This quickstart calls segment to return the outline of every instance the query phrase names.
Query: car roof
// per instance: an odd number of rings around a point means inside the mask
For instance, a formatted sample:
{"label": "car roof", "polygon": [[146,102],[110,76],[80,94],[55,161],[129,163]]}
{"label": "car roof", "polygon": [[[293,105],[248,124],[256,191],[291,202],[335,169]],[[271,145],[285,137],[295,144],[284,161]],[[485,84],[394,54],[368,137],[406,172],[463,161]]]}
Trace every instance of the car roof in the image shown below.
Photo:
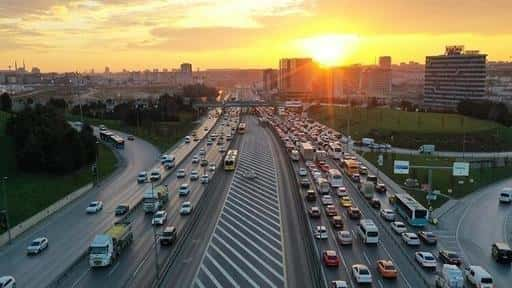
{"label": "car roof", "polygon": [[336,251],[332,250],[325,250],[324,253],[328,256],[337,256]]}
{"label": "car roof", "polygon": [[502,242],[498,242],[494,243],[497,248],[501,250],[511,250],[510,246],[506,243]]}
{"label": "car roof", "polygon": [[47,240],[47,238],[45,237],[39,237],[37,238],[36,238],[32,241],[35,242],[33,241],[38,241],[39,242],[43,240]]}

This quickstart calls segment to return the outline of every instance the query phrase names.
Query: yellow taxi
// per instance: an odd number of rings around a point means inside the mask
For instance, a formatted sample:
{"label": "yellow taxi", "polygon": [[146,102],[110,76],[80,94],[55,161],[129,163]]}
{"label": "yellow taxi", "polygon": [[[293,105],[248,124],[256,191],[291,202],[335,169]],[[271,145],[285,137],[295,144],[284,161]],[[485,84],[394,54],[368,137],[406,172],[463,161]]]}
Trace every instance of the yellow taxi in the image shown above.
{"label": "yellow taxi", "polygon": [[352,205],[352,201],[348,196],[344,196],[342,197],[341,197],[340,201],[340,205],[343,207],[351,207]]}

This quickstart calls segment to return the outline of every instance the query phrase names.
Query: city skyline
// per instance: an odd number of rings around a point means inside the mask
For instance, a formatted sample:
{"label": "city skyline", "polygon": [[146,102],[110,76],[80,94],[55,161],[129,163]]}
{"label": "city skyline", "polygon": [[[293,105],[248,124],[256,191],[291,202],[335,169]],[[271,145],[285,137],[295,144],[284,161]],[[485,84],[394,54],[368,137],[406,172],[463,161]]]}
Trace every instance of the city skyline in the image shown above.
{"label": "city skyline", "polygon": [[467,0],[463,10],[455,1],[443,2],[442,6],[436,1],[417,1],[411,4],[402,0],[380,1],[368,1],[375,9],[343,0],[315,0],[237,1],[228,0],[216,1],[148,1],[144,0],[110,1],[77,0],[71,1],[43,0],[45,1],[29,1],[21,7],[16,1],[3,1],[0,5],[0,39],[4,43],[0,48],[0,57],[9,61],[25,59],[28,67],[36,66],[45,71],[65,72],[91,70],[101,71],[108,65],[114,73],[123,69],[138,70],[153,67],[178,67],[181,62],[189,62],[202,69],[217,68],[256,68],[277,67],[280,57],[312,57],[319,62],[330,65],[375,64],[379,55],[391,55],[394,63],[413,61],[424,63],[426,55],[441,55],[446,45],[462,44],[471,49],[477,49],[489,55],[488,60],[511,60],[512,34],[504,21],[512,5],[506,1],[493,1],[493,5]]}

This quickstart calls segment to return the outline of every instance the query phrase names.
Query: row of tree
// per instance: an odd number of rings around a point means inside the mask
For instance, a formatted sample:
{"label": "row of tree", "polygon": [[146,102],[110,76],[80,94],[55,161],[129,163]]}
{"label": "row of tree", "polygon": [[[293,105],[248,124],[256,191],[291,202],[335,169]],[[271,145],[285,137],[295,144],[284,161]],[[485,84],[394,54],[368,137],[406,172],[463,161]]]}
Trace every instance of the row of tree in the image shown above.
{"label": "row of tree", "polygon": [[494,121],[502,124],[506,126],[512,126],[512,114],[504,103],[485,100],[464,100],[459,102],[457,108],[458,113],[463,115],[481,119]]}
{"label": "row of tree", "polygon": [[7,123],[6,128],[7,135],[14,137],[14,142],[17,164],[20,169],[27,172],[45,172],[61,174],[68,173],[79,169],[86,165],[94,162],[97,154],[97,139],[93,134],[93,130],[89,125],[84,125],[80,132],[72,128],[64,118],[63,114],[53,107],[49,105],[47,106],[37,105],[34,109],[28,108],[11,116]]}
{"label": "row of tree", "polygon": [[12,101],[10,95],[6,92],[5,92],[0,95],[0,111],[10,112],[12,109]]}

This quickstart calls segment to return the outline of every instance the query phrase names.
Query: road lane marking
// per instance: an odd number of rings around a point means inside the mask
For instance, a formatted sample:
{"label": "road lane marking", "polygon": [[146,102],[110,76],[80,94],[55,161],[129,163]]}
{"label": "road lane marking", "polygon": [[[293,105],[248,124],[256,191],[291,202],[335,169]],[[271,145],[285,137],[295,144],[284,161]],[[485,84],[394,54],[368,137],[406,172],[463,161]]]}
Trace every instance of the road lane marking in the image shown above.
{"label": "road lane marking", "polygon": [[[257,226],[249,224],[251,223],[249,222],[248,221],[248,225],[250,225],[254,228],[256,228],[260,232],[264,234],[280,246],[281,246],[281,242],[273,236],[268,233],[268,232]],[[227,213],[223,214],[223,215],[236,223],[241,227],[245,227],[248,226],[241,223],[236,219],[231,216]],[[221,221],[226,222],[225,220],[221,219]],[[248,230],[247,227],[246,229]],[[269,241],[264,241],[267,242]],[[253,233],[252,231],[251,233]]]}
{"label": "road lane marking", "polygon": [[[392,260],[395,265],[399,268],[398,264],[393,258],[384,244],[380,246],[384,247],[383,248],[385,252],[388,256],[390,260]],[[402,277],[406,283],[406,285],[410,288],[412,287],[407,279],[404,274],[400,274],[402,275],[401,279]]]}
{"label": "road lane marking", "polygon": [[381,280],[379,279],[377,282],[381,288],[383,288],[383,284]]}
{"label": "road lane marking", "polygon": [[111,270],[109,271],[108,276],[109,277],[116,271],[120,264],[120,263],[118,260],[117,262]]}
{"label": "road lane marking", "polygon": [[206,265],[204,265],[200,267],[205,273],[209,279],[210,280],[215,284],[215,287],[222,287],[222,286],[214,276],[207,268]]}
{"label": "road lane marking", "polygon": [[225,270],[207,251],[206,256],[216,267],[224,276],[224,277],[228,279],[231,284],[235,287],[240,287],[226,270]]}
{"label": "road lane marking", "polygon": [[[254,209],[248,205],[237,199],[231,196],[229,196],[227,201],[226,202],[231,204],[236,207],[240,209],[251,210],[248,212],[251,212],[255,214],[253,215],[258,215],[258,217],[263,218],[279,227],[279,223],[278,219],[274,215],[270,215],[268,216],[259,211]],[[277,231],[281,231],[278,228]]]}
{"label": "road lane marking", "polygon": [[[245,192],[239,190],[239,191],[236,192],[238,193],[231,196],[239,197],[243,199],[258,205],[254,205],[266,211],[269,211],[269,213],[274,214],[279,214],[279,210],[275,209],[277,208],[272,207],[258,199],[249,195]],[[266,209],[264,208],[262,207],[266,207]],[[251,199],[246,199],[249,198]]]}
{"label": "road lane marking", "polygon": [[85,272],[84,270],[84,274],[83,272],[80,277],[72,284],[72,288],[77,287],[77,286],[90,271],[91,273],[91,268],[89,267]]}
{"label": "road lane marking", "polygon": [[363,251],[363,255],[367,262],[368,266],[372,266],[371,265],[370,263],[371,263],[366,253],[366,251]]}
{"label": "road lane marking", "polygon": [[199,288],[206,288],[206,287],[198,277],[195,281],[195,283],[198,287],[199,285]]}

